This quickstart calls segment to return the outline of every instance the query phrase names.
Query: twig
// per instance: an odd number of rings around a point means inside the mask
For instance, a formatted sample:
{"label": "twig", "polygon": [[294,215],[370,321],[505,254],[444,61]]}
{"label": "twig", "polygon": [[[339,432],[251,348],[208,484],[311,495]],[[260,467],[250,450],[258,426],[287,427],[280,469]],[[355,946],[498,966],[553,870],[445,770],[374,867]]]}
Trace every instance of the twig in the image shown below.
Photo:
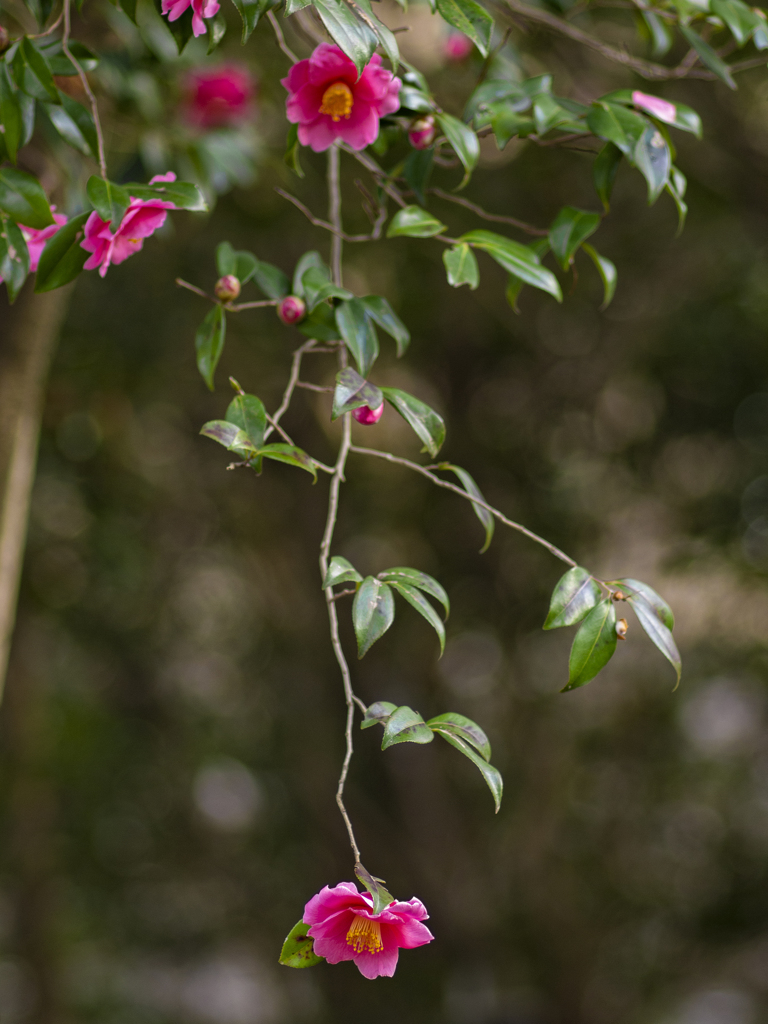
{"label": "twig", "polygon": [[267,439],[279,422],[281,418],[288,408],[298,379],[303,355],[314,347],[314,339],[310,339],[294,351],[290,376],[280,405],[271,418],[272,425],[265,432],[264,439]]}
{"label": "twig", "polygon": [[276,36],[279,47],[284,54],[294,64],[298,62],[298,58],[287,45],[280,25],[273,11],[271,10],[266,14]]}
{"label": "twig", "polygon": [[207,299],[212,302],[216,302],[216,300],[201,289],[180,278],[176,278],[175,281],[176,285],[186,289],[198,295]]}
{"label": "twig", "polygon": [[64,7],[54,22],[46,29],[42,32],[28,37],[32,39],[43,38],[54,32],[62,22],[64,18]]}
{"label": "twig", "polygon": [[334,392],[335,387],[317,385],[312,383],[301,381],[300,380],[296,382],[296,387],[316,392],[323,393]]}
{"label": "twig", "polygon": [[346,596],[354,595],[357,591],[353,588],[342,591],[334,594],[332,598],[334,602],[339,599]]}
{"label": "twig", "polygon": [[271,307],[277,306],[279,304],[279,300],[259,300],[255,301],[237,304],[225,304],[225,310],[232,312],[239,312],[245,310],[254,308]]}
{"label": "twig", "polygon": [[519,523],[509,519],[497,509],[490,505],[486,501],[471,495],[456,485],[437,477],[428,469],[418,464],[383,451],[350,445],[350,451],[359,454],[374,456],[396,464],[404,466],[419,473],[424,476],[437,486],[449,490],[470,501],[475,505],[485,509],[501,522],[532,540],[545,548],[553,555],[572,567],[578,565],[575,561],[557,547]]}
{"label": "twig", "polygon": [[341,218],[341,198],[339,172],[340,168],[340,162],[339,143],[334,143],[328,151],[329,216],[332,231],[331,246],[331,267],[334,284],[343,288],[342,263],[342,238],[343,230]]}
{"label": "twig", "polygon": [[408,204],[403,198],[400,192],[392,182],[385,171],[369,156],[364,152],[354,150],[345,143],[341,143],[341,148],[355,159],[371,173],[385,191],[401,208],[405,208]]}
{"label": "twig", "polygon": [[69,38],[71,29],[70,20],[70,8],[71,0],[64,0],[62,14],[64,26],[62,38],[62,50],[75,68],[77,72],[84,90],[89,100],[97,138],[98,161],[101,176],[103,180],[107,181],[107,169],[103,133],[99,117],[97,101],[82,67],[71,52],[69,45]]}
{"label": "twig", "polygon": [[538,228],[512,217],[488,213],[481,207],[461,197],[449,194],[438,188],[429,188],[427,192],[442,199],[462,206],[470,210],[483,219],[488,221],[509,224],[529,234],[543,237],[548,234],[548,230]]}
{"label": "twig", "polygon": [[344,241],[351,242],[365,242],[377,240],[380,236],[381,228],[377,232],[361,235],[348,235],[342,230],[337,229],[333,224],[320,218],[315,217],[309,209],[297,198],[279,187],[275,187],[275,191],[290,202],[305,215],[310,222],[314,225],[322,228],[336,235]]}

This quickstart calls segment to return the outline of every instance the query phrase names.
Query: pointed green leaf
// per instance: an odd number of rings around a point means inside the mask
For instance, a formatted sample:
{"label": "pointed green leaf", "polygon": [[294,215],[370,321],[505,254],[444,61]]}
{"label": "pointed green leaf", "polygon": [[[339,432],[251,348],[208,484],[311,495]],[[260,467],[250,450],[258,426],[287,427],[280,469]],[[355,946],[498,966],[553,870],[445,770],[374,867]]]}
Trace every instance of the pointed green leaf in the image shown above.
{"label": "pointed green leaf", "polygon": [[384,881],[371,875],[360,862],[354,866],[355,875],[373,897],[373,914],[379,914],[394,901],[394,897],[384,888]]}
{"label": "pointed green leaf", "polygon": [[337,374],[332,411],[332,420],[336,419],[343,414],[357,408],[367,406],[372,409],[378,409],[383,402],[383,396],[380,389],[363,378],[352,367],[346,367]]}
{"label": "pointed green leaf", "polygon": [[370,648],[390,627],[394,619],[395,610],[393,593],[389,586],[369,575],[360,586],[353,601],[352,618],[358,645],[358,657],[362,658]]}
{"label": "pointed green leaf", "polygon": [[462,715],[454,713],[445,713],[431,719],[426,723],[430,728],[452,733],[471,745],[480,753],[488,763],[492,755],[491,746],[485,733],[475,722]]}
{"label": "pointed green leaf", "polygon": [[426,238],[437,235],[446,230],[446,226],[425,210],[415,205],[405,207],[397,212],[390,222],[387,232],[387,238],[402,236]]}
{"label": "pointed green leaf", "polygon": [[677,27],[694,50],[703,64],[716,75],[730,88],[734,91],[737,87],[727,64],[721,59],[710,45],[689,26],[679,22]]}
{"label": "pointed green leaf", "polygon": [[663,57],[670,49],[673,42],[673,36],[663,19],[653,11],[646,9],[640,9],[640,15],[647,28],[652,44],[651,54],[655,58]]}
{"label": "pointed green leaf", "polygon": [[216,247],[216,265],[219,276],[235,275],[236,265],[236,256],[235,251],[232,246],[228,241],[223,241]]}
{"label": "pointed green leaf", "polygon": [[364,296],[361,300],[369,316],[377,323],[379,327],[392,337],[396,343],[397,355],[398,359],[404,354],[411,340],[410,333],[404,324],[394,312],[386,298],[374,295]]}
{"label": "pointed green leaf", "polygon": [[561,692],[565,692],[581,686],[593,679],[614,654],[617,642],[615,608],[611,598],[600,601],[586,616],[575,636],[569,659],[569,680]]}
{"label": "pointed green leaf", "polygon": [[45,228],[55,223],[45,191],[35,177],[22,170],[10,167],[0,167],[0,210],[6,213],[16,222],[30,228]]}
{"label": "pointed green leaf", "polygon": [[370,0],[349,0],[350,5],[360,18],[375,35],[378,39],[396,74],[400,59],[398,44],[395,36],[387,26],[383,24],[373,12]]}
{"label": "pointed green leaf", "polygon": [[628,597],[628,601],[636,615],[643,629],[655,645],[670,662],[676,671],[677,681],[676,685],[679,684],[682,668],[680,653],[675,642],[670,629],[658,615],[656,609],[649,604],[641,594],[636,592],[634,596]]}
{"label": "pointed green leaf", "polygon": [[18,83],[31,95],[38,99],[47,100],[53,103],[60,103],[59,94],[55,84],[51,70],[44,56],[29,37],[22,37],[14,62],[14,70],[18,67],[17,60],[23,60],[22,82]]}
{"label": "pointed green leaf", "polygon": [[550,271],[540,265],[538,256],[528,247],[510,239],[485,230],[474,230],[462,236],[458,242],[465,242],[488,253],[494,260],[510,273],[519,278],[525,283],[547,292],[555,297],[558,301],[562,301],[562,294],[556,278]]}
{"label": "pointed green leaf", "polygon": [[[313,250],[307,252],[300,257],[295,266],[292,285],[292,294],[304,298],[303,278],[307,271],[311,269],[317,270],[324,284],[331,280],[330,272],[319,252]],[[319,286],[320,280],[315,282],[315,287]]]}
{"label": "pointed green leaf", "polygon": [[216,441],[228,450],[238,452],[249,458],[256,453],[253,445],[245,431],[235,424],[226,420],[215,420],[205,423],[199,433]]}
{"label": "pointed green leaf", "polygon": [[586,120],[591,131],[600,138],[612,143],[629,158],[634,159],[634,150],[639,139],[649,126],[648,119],[616,103],[601,100],[593,103]]}
{"label": "pointed green leaf", "polygon": [[646,130],[636,144],[634,156],[636,165],[646,179],[648,187],[648,199],[649,205],[653,204],[661,193],[669,179],[671,164],[671,154],[668,144],[659,130],[652,127]]}
{"label": "pointed green leaf", "polygon": [[622,151],[612,142],[608,142],[600,151],[596,157],[593,166],[593,179],[596,191],[607,213],[610,207],[610,199],[616,175],[622,156]]}
{"label": "pointed green leaf", "polygon": [[483,7],[471,0],[436,0],[437,11],[445,21],[470,38],[483,56],[487,58],[494,24],[492,18]]}
{"label": "pointed green leaf", "polygon": [[601,589],[586,569],[576,566],[565,573],[555,586],[552,596],[548,615],[542,629],[547,630],[571,625],[581,621],[600,599]]}
{"label": "pointed green leaf", "polygon": [[397,581],[422,590],[434,597],[444,606],[446,620],[450,613],[450,604],[448,596],[444,588],[432,576],[409,567],[393,567],[379,574],[378,577],[386,582]]}
{"label": "pointed green leaf", "polygon": [[40,293],[60,287],[77,277],[90,254],[80,244],[84,236],[84,226],[90,214],[86,212],[71,219],[63,226],[47,241],[39,262],[35,282],[35,292]]}
{"label": "pointed green leaf", "polygon": [[126,189],[111,182],[94,175],[88,179],[86,190],[89,199],[101,219],[111,225],[112,233],[116,232],[131,201],[131,197]]}
{"label": "pointed green leaf", "polygon": [[122,186],[133,198],[146,200],[157,199],[173,203],[176,208],[196,212],[206,212],[208,208],[200,189],[195,183],[183,181],[170,181],[147,184],[135,182],[129,182]]}
{"label": "pointed green leaf", "polygon": [[341,556],[334,556],[329,563],[327,572],[324,580],[322,584],[322,590],[346,582],[362,583],[363,578],[354,568],[349,561]]}
{"label": "pointed green leaf", "polygon": [[291,124],[289,127],[286,140],[286,148],[283,159],[284,163],[300,178],[304,178],[305,174],[300,162],[300,144],[298,138],[298,124]]}
{"label": "pointed green leaf", "polygon": [[[465,470],[460,467],[446,463],[440,468],[452,471],[459,479],[464,489],[469,495],[485,502],[485,499],[471,475]],[[472,506],[475,513],[485,529],[486,537],[484,544],[479,553],[484,553],[489,547],[494,534],[495,526],[495,517],[486,508],[473,502]]]}
{"label": "pointed green leaf", "polygon": [[245,44],[261,18],[270,8],[276,6],[273,0],[232,0],[241,17],[242,21],[242,28],[241,43]]}
{"label": "pointed green leaf", "polygon": [[449,114],[439,113],[435,116],[439,125],[463,166],[465,171],[464,178],[456,190],[462,189],[468,182],[479,158],[479,142],[475,131],[463,122]]}
{"label": "pointed green leaf", "polygon": [[555,218],[549,232],[549,240],[551,248],[560,263],[563,270],[567,270],[573,260],[574,254],[583,241],[595,232],[599,226],[601,219],[600,215],[572,207],[566,206],[561,209]]}
{"label": "pointed green leaf", "polygon": [[426,725],[421,715],[406,706],[400,706],[387,719],[382,740],[382,750],[404,742],[412,742],[420,744],[425,744],[433,741],[434,737],[433,733]]}
{"label": "pointed green leaf", "polygon": [[280,964],[294,968],[305,968],[315,966],[325,960],[316,954],[313,947],[314,941],[308,934],[310,925],[300,920],[291,930],[284,942],[279,960]]}
{"label": "pointed green leaf", "polygon": [[387,702],[376,702],[367,708],[361,725],[361,729],[367,729],[377,724],[385,726],[388,719],[397,709],[397,705]]}
{"label": "pointed green leaf", "polygon": [[451,286],[456,287],[466,284],[474,291],[479,285],[479,270],[476,258],[468,244],[460,243],[443,252],[443,260],[446,270],[448,282]]}
{"label": "pointed green leaf", "polygon": [[435,731],[446,741],[461,752],[478,767],[490,790],[494,799],[496,814],[500,808],[503,791],[503,780],[499,771],[491,765],[479,754],[456,732],[446,729],[435,727]]}
{"label": "pointed green leaf", "polygon": [[440,645],[441,657],[444,652],[445,646],[445,629],[441,620],[433,607],[416,587],[392,578],[387,574],[382,574],[388,576],[387,582],[403,597],[430,623],[437,633]]}
{"label": "pointed green leaf", "polygon": [[0,122],[3,128],[2,140],[11,161],[15,164],[18,149],[22,143],[23,128],[22,113],[18,95],[10,80],[7,65],[4,61],[0,61]]}
{"label": "pointed green leaf", "polygon": [[641,598],[647,603],[659,620],[671,631],[674,627],[674,615],[670,606],[656,591],[646,584],[638,580],[630,578],[624,578],[610,581],[610,585],[618,588],[628,597]]}
{"label": "pointed green leaf", "polygon": [[377,35],[357,16],[343,0],[313,0],[313,7],[317,12],[326,30],[334,41],[353,62],[361,74],[370,59],[378,43]]}
{"label": "pointed green leaf", "polygon": [[437,455],[445,439],[445,424],[442,418],[427,405],[414,397],[398,389],[392,388],[380,388],[382,394],[409,424],[424,443],[424,450],[428,451],[433,457]]}
{"label": "pointed green leaf", "polygon": [[62,105],[44,104],[46,112],[57,131],[65,141],[86,156],[98,157],[98,144],[95,126],[91,112],[75,100],[62,91],[61,96]]}
{"label": "pointed green leaf", "polygon": [[195,342],[198,369],[210,390],[214,389],[214,373],[223,350],[226,333],[226,315],[221,305],[215,305],[207,314],[196,333]]}
{"label": "pointed green leaf", "polygon": [[361,299],[354,298],[340,303],[335,309],[335,319],[341,336],[355,360],[362,375],[366,375],[379,355],[379,342],[373,322],[367,314],[365,306]]}
{"label": "pointed green leaf", "polygon": [[29,254],[26,242],[17,224],[5,215],[0,214],[0,278],[6,286],[9,302],[13,303],[26,280],[29,272]]}
{"label": "pointed green leaf", "polygon": [[678,212],[678,229],[675,235],[679,236],[683,229],[688,211],[688,207],[684,200],[684,196],[687,188],[687,181],[685,176],[678,168],[673,165],[671,169],[670,178],[666,185],[666,189],[673,199],[676,205]]}
{"label": "pointed green leaf", "polygon": [[260,289],[268,298],[279,300],[288,294],[289,288],[289,280],[282,270],[271,264],[262,261],[258,261],[253,273],[253,279]]}
{"label": "pointed green leaf", "polygon": [[255,396],[246,394],[236,396],[230,403],[225,416],[225,420],[236,425],[243,430],[255,448],[260,448],[263,443],[267,424],[265,407],[260,399]]}
{"label": "pointed green leaf", "polygon": [[601,306],[601,310],[605,310],[612,300],[615,292],[617,281],[617,271],[615,266],[612,261],[602,256],[588,243],[583,243],[582,248],[592,260],[596,267],[603,283],[604,291],[604,298]]}
{"label": "pointed green leaf", "polygon": [[267,445],[259,448],[257,455],[305,470],[313,476],[313,481],[317,482],[317,469],[314,460],[301,449],[287,444],[278,443]]}

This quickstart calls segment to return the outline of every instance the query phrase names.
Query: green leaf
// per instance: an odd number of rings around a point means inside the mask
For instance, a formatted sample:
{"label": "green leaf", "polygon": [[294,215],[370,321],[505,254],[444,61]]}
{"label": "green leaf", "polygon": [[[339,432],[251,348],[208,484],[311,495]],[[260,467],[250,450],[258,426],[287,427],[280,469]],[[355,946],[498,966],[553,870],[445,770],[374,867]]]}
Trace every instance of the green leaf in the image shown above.
{"label": "green leaf", "polygon": [[18,149],[22,143],[23,126],[21,106],[16,91],[11,82],[6,63],[0,60],[0,121],[3,127],[2,141],[5,145],[6,150],[11,161],[15,164]]}
{"label": "green leaf", "polygon": [[314,269],[319,272],[318,279],[322,278],[323,283],[330,282],[331,278],[330,272],[319,252],[313,250],[302,255],[295,266],[292,285],[292,294],[305,298],[303,283],[304,276],[308,270]]}
{"label": "green leaf", "polygon": [[111,182],[94,175],[88,179],[86,190],[88,198],[102,220],[110,224],[112,231],[116,232],[131,201],[131,197],[126,189]]}
{"label": "green leaf", "polygon": [[219,12],[216,15],[206,20],[206,33],[208,38],[207,55],[212,54],[225,36],[227,28],[227,23],[223,16]]}
{"label": "green leaf", "polygon": [[380,21],[374,14],[369,0],[349,0],[349,4],[362,20],[374,33],[381,45],[392,66],[393,71],[397,72],[400,59],[399,50],[396,38],[389,28]]}
{"label": "green leaf", "polygon": [[593,103],[586,120],[591,131],[600,138],[612,143],[630,159],[634,159],[635,146],[649,126],[648,119],[616,103],[601,100]]}
{"label": "green leaf", "polygon": [[[454,473],[458,478],[467,494],[484,501],[486,500],[471,475],[465,470],[453,464],[441,464],[440,468]],[[486,540],[479,553],[484,553],[489,547],[494,534],[495,526],[495,518],[490,511],[482,506],[472,502],[473,509],[485,530]]]}
{"label": "green leaf", "polygon": [[[518,136],[522,138],[534,133],[536,129],[535,123],[531,118],[521,115],[507,103],[489,103],[482,119],[491,125],[495,136],[498,150],[503,150],[511,139]],[[485,126],[478,123],[478,127]]]}
{"label": "green leaf", "polygon": [[364,303],[358,298],[342,301],[335,309],[335,319],[340,335],[355,359],[361,374],[366,375],[379,355],[379,342],[373,322],[367,314]]}
{"label": "green leaf", "polygon": [[290,931],[283,944],[279,960],[282,965],[294,968],[305,968],[315,966],[325,960],[316,954],[313,947],[314,939],[308,935],[310,925],[300,920]]}
{"label": "green leaf", "polygon": [[234,274],[242,284],[247,283],[254,275],[258,266],[259,262],[253,254],[247,251],[239,251],[235,253],[236,260]]}
{"label": "green leaf", "polygon": [[337,374],[332,409],[332,420],[354,409],[366,406],[372,409],[378,409],[384,400],[380,389],[363,378],[352,367],[346,367]]}
{"label": "green leaf", "polygon": [[205,423],[199,433],[216,441],[228,450],[237,452],[249,458],[256,454],[255,449],[245,431],[233,423],[226,420],[215,420]]}
{"label": "green leaf", "polygon": [[491,765],[479,754],[458,734],[454,731],[438,727],[434,729],[443,739],[461,752],[478,767],[490,790],[494,799],[496,814],[500,809],[503,790],[503,778],[497,769]]}
{"label": "green leaf", "polygon": [[238,395],[231,401],[225,416],[225,420],[236,425],[243,430],[251,443],[255,448],[259,448],[263,445],[267,422],[265,408],[261,400],[256,396],[246,394]]}
{"label": "green leaf", "polygon": [[397,705],[387,702],[376,702],[367,708],[362,722],[360,726],[361,730],[369,728],[377,724],[385,726],[386,722],[393,712],[397,710]]}
{"label": "green leaf", "polygon": [[622,156],[622,152],[613,142],[608,142],[600,151],[595,159],[593,166],[593,179],[596,191],[607,213],[610,208],[610,199],[616,175]]}
{"label": "green leaf", "polygon": [[283,161],[300,179],[306,175],[301,166],[300,159],[300,144],[298,138],[298,124],[291,124],[289,127],[286,140],[286,148]]}
{"label": "green leaf", "polygon": [[216,247],[216,261],[217,271],[220,277],[231,275],[235,275],[236,265],[236,254],[231,244],[227,241],[223,241]]}
{"label": "green leaf", "polygon": [[313,4],[326,30],[334,41],[353,62],[361,74],[373,54],[378,42],[376,34],[354,14],[348,5],[341,0],[313,0]]}
{"label": "green leaf", "polygon": [[371,875],[359,861],[354,867],[355,875],[373,897],[373,914],[379,914],[394,901],[394,897],[385,889],[383,880]]}
{"label": "green leaf", "polygon": [[468,182],[479,158],[479,142],[475,131],[463,122],[449,114],[440,113],[436,115],[436,119],[447,139],[464,167],[465,174],[456,191],[462,189]]}
{"label": "green leaf", "polygon": [[[413,192],[418,202],[422,206],[426,205],[426,192],[434,165],[434,149],[431,145],[428,149],[411,149],[403,164],[403,175],[408,185]],[[401,89],[401,106],[403,102]]]}
{"label": "green leaf", "polygon": [[462,236],[458,242],[465,242],[488,253],[496,262],[525,283],[544,291],[554,296],[557,301],[562,301],[562,294],[556,278],[550,271],[540,265],[538,257],[530,248],[510,239],[485,230],[474,230]]}
{"label": "green leaf", "polygon": [[494,22],[492,18],[483,7],[471,0],[436,0],[437,11],[445,21],[470,38],[484,57],[488,56]]}
{"label": "green leaf", "polygon": [[614,654],[617,642],[615,609],[612,599],[601,600],[586,616],[575,636],[569,659],[569,680],[561,692],[565,692],[584,685],[597,675]]}
{"label": "green leaf", "polygon": [[36,178],[24,171],[9,167],[0,167],[0,209],[25,227],[40,229],[55,224],[47,197],[42,187]]}
{"label": "green leaf", "polygon": [[429,213],[416,205],[410,205],[398,211],[390,222],[387,232],[387,238],[402,236],[425,238],[437,235],[446,230],[446,226]]}
{"label": "green leaf", "polygon": [[17,71],[17,81],[24,90],[37,99],[46,100],[56,104],[60,102],[59,93],[56,87],[51,70],[45,58],[30,38],[25,36],[21,40],[20,44],[14,59],[14,71]]}
{"label": "green leaf", "polygon": [[565,573],[555,586],[551,599],[549,611],[543,629],[547,630],[571,625],[581,621],[600,599],[601,589],[586,569],[576,566]]}
{"label": "green leaf", "polygon": [[358,645],[358,657],[362,658],[369,649],[390,627],[394,619],[395,610],[393,593],[389,586],[369,575],[360,586],[353,601],[352,618]]}
{"label": "green leaf", "polygon": [[517,299],[525,283],[514,275],[510,274],[508,280],[507,286],[505,290],[505,298],[516,314],[520,312],[517,304]]}
{"label": "green leaf", "polygon": [[646,179],[648,187],[648,199],[649,205],[653,204],[661,193],[669,179],[671,167],[671,154],[668,144],[658,129],[651,127],[646,130],[638,141],[635,149],[634,158],[638,168]]}
{"label": "green leaf", "polygon": [[600,308],[602,310],[606,309],[612,300],[614,295],[617,283],[617,272],[616,267],[611,260],[602,256],[588,243],[583,243],[582,248],[592,260],[596,267],[603,283],[604,291],[604,298]]}
{"label": "green leaf", "polygon": [[284,17],[289,17],[298,12],[304,9],[311,4],[312,0],[286,0],[284,11]]}
{"label": "green leaf", "polygon": [[26,280],[29,272],[29,254],[26,242],[17,224],[5,215],[0,215],[0,277],[6,286],[9,302],[13,303]]}
{"label": "green leaf", "polygon": [[448,596],[445,590],[434,578],[427,574],[409,567],[394,567],[378,574],[378,577],[386,582],[400,582],[422,590],[434,597],[444,606],[446,620],[450,613],[450,604]]}
{"label": "green leaf", "polygon": [[[42,43],[39,48],[46,60],[53,76],[73,77],[78,74],[77,69],[70,59],[63,53],[60,39],[46,43]],[[85,72],[95,71],[99,63],[99,56],[87,46],[80,42],[69,40],[69,50]]]}
{"label": "green leaf", "polygon": [[554,96],[547,93],[543,93],[534,99],[533,106],[534,121],[537,133],[540,137],[545,134],[551,129],[562,123],[572,120],[570,112],[563,107]]}
{"label": "green leaf", "polygon": [[641,594],[636,592],[635,596],[628,597],[628,602],[633,609],[643,629],[655,645],[670,662],[676,671],[677,680],[676,685],[680,682],[682,667],[680,654],[675,642],[670,628],[661,620],[654,607],[649,604]]}
{"label": "green leaf", "polygon": [[679,22],[678,27],[684,37],[697,54],[702,63],[717,76],[730,88],[734,90],[738,87],[731,75],[729,67],[717,54],[712,47],[689,26]]}
{"label": "green leaf", "polygon": [[257,455],[305,470],[313,476],[313,481],[317,482],[317,469],[314,461],[305,451],[287,444],[278,443],[267,445],[259,448]]}
{"label": "green leaf", "polygon": [[303,286],[308,309],[311,313],[321,304],[332,298],[338,298],[348,300],[355,298],[353,293],[326,280],[320,276],[322,272],[314,268],[310,268],[303,276]]}
{"label": "green leaf", "polygon": [[215,370],[223,350],[226,332],[226,316],[222,306],[216,305],[208,312],[196,333],[195,340],[198,369],[210,390],[214,389],[213,381]]}
{"label": "green leaf", "polygon": [[158,182],[149,185],[136,182],[130,182],[122,186],[130,195],[137,199],[149,200],[156,199],[172,202],[176,208],[196,212],[207,212],[208,207],[198,186],[191,182],[179,181],[171,182]]}
{"label": "green leaf", "polygon": [[479,269],[476,258],[468,244],[460,243],[443,252],[443,260],[446,270],[448,282],[451,286],[456,287],[466,284],[474,291],[479,285]]}
{"label": "green leaf", "polygon": [[427,405],[414,397],[398,389],[390,388],[381,388],[383,395],[408,423],[424,443],[423,451],[428,451],[433,457],[437,455],[445,439],[445,424],[442,418]]}
{"label": "green leaf", "polygon": [[411,340],[410,333],[405,325],[394,312],[386,298],[374,295],[363,296],[361,300],[369,316],[377,323],[379,327],[392,337],[396,343],[397,355],[398,359],[404,354]]}
{"label": "green leaf", "polygon": [[664,56],[671,48],[673,41],[673,36],[663,19],[653,11],[646,9],[641,9],[640,14],[646,26],[652,42],[651,52],[653,57],[658,58]]}
{"label": "green leaf", "polygon": [[658,593],[645,583],[631,578],[624,578],[610,581],[610,585],[619,588],[626,597],[642,599],[652,610],[658,619],[671,631],[674,627],[674,615],[670,606]]}
{"label": "green leaf", "polygon": [[567,270],[573,260],[574,255],[579,246],[599,227],[601,219],[600,215],[565,205],[559,212],[553,222],[549,232],[549,240],[551,247],[563,270]]}
{"label": "green leaf", "polygon": [[279,300],[288,294],[289,288],[289,280],[282,270],[271,264],[262,261],[258,261],[253,273],[253,279],[263,293],[272,299]]}
{"label": "green leaf", "polygon": [[424,744],[432,742],[434,738],[433,732],[426,725],[421,715],[406,706],[400,706],[387,719],[380,749],[385,750],[392,746],[405,742]]}
{"label": "green leaf", "polygon": [[488,763],[492,755],[491,746],[485,733],[475,722],[462,715],[454,713],[445,713],[429,720],[426,724],[434,730],[438,729],[442,732],[448,732],[474,747]]}
{"label": "green leaf", "polygon": [[[407,85],[403,85],[399,92],[400,103],[402,108],[419,113],[426,113],[431,112],[435,109],[435,105],[429,93],[415,87]],[[415,151],[409,156],[413,156],[416,153],[429,153],[430,149],[423,151]]]}
{"label": "green leaf", "polygon": [[46,112],[57,131],[69,144],[86,156],[98,157],[98,144],[95,126],[91,113],[86,108],[63,92],[61,94],[62,105],[44,104]]}
{"label": "green leaf", "polygon": [[678,229],[675,235],[679,236],[683,229],[688,210],[687,205],[684,200],[684,196],[687,188],[687,181],[685,175],[677,168],[673,165],[671,169],[670,178],[665,187],[675,203],[678,211]]}
{"label": "green leaf", "polygon": [[80,244],[84,236],[84,226],[90,214],[86,212],[71,219],[63,226],[47,241],[39,261],[35,283],[35,292],[40,293],[60,287],[77,277],[90,254]]}
{"label": "green leaf", "polygon": [[710,8],[711,12],[721,18],[728,28],[739,46],[743,46],[749,39],[755,27],[761,23],[761,19],[744,3],[739,0],[710,0]]}
{"label": "green leaf", "polygon": [[339,341],[339,331],[336,321],[334,311],[328,303],[320,302],[298,325],[298,330],[307,337],[313,338],[324,341]]}
{"label": "green leaf", "polygon": [[[434,628],[439,638],[441,657],[444,652],[445,646],[445,629],[442,622],[433,607],[423,596],[419,590],[407,583],[401,582],[395,579],[388,578],[389,584],[417,610]],[[386,576],[389,574],[381,574]]]}
{"label": "green leaf", "polygon": [[340,556],[334,556],[329,563],[327,572],[322,585],[323,590],[341,583],[350,582],[361,583],[364,579],[354,568],[348,560]]}

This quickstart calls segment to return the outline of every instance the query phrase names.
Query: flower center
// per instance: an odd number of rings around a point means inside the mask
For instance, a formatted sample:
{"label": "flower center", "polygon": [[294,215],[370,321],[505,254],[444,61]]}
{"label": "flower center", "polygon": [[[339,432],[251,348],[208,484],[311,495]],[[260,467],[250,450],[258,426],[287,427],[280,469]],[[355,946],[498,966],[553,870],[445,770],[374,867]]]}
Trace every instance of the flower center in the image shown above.
{"label": "flower center", "polygon": [[347,84],[343,82],[335,82],[328,87],[323,94],[320,113],[329,115],[335,123],[343,117],[349,119],[353,104],[353,93]]}
{"label": "flower center", "polygon": [[383,949],[380,923],[363,916],[356,915],[346,936],[347,943],[352,946],[356,953],[366,952],[371,953],[380,953]]}

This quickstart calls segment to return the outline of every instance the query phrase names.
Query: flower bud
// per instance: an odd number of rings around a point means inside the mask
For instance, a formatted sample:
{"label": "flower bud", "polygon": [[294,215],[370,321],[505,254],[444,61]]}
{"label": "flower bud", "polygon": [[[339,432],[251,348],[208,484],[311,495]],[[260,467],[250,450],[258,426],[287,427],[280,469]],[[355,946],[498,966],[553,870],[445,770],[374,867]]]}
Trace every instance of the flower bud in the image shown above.
{"label": "flower bud", "polygon": [[282,322],[287,325],[295,324],[299,322],[304,318],[306,311],[306,306],[304,301],[298,296],[290,295],[283,298],[277,306],[277,313]]}
{"label": "flower bud", "polygon": [[408,135],[409,142],[413,148],[421,150],[426,149],[432,145],[436,134],[435,129],[434,118],[430,115],[416,119],[412,123]]}
{"label": "flower bud", "polygon": [[227,303],[232,301],[240,296],[241,286],[239,279],[233,275],[226,275],[217,280],[214,290],[216,297],[223,302]]}
{"label": "flower bud", "polygon": [[352,411],[352,415],[357,422],[366,425],[372,425],[376,423],[380,420],[384,410],[384,402],[378,408],[372,409],[368,406],[364,406],[357,408]]}
{"label": "flower bud", "polygon": [[626,639],[627,629],[628,631],[628,623],[626,619],[622,618],[617,621],[615,628],[618,639],[622,640]]}
{"label": "flower bud", "polygon": [[6,28],[0,25],[0,53],[1,53],[8,49],[11,42],[9,34]]}
{"label": "flower bud", "polygon": [[451,32],[445,41],[444,46],[444,54],[446,59],[450,62],[455,63],[459,63],[468,58],[471,53],[473,48],[473,41],[463,33],[459,32]]}
{"label": "flower bud", "polygon": [[627,599],[623,591],[617,588],[611,595],[614,601],[623,601]]}

